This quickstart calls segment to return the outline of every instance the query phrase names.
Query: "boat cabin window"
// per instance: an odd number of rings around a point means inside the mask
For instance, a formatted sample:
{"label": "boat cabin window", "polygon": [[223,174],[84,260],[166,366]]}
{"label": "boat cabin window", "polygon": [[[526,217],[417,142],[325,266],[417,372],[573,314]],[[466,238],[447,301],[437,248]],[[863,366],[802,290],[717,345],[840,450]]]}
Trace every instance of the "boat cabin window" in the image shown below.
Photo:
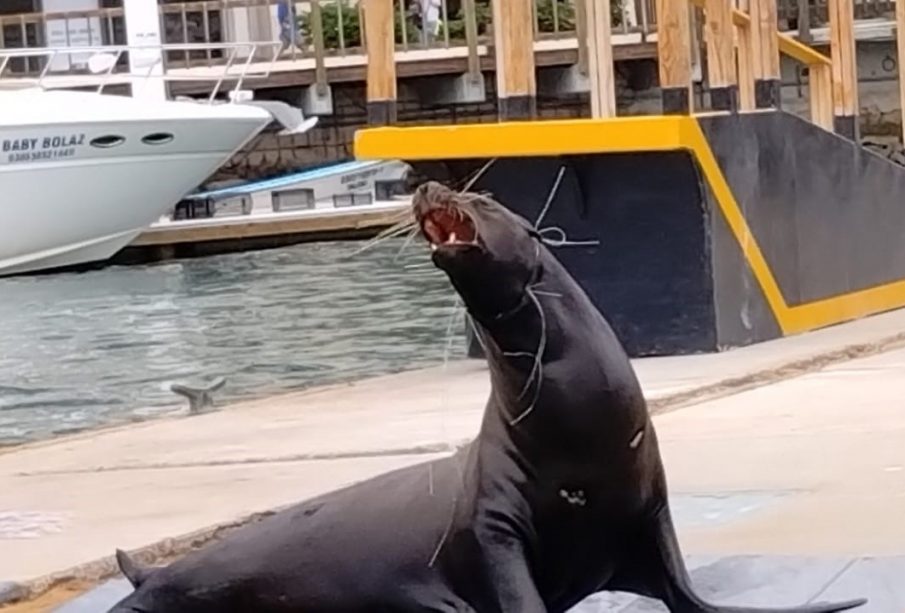
{"label": "boat cabin window", "polygon": [[306,210],[315,208],[315,198],[313,189],[294,189],[288,190],[276,191],[272,193],[272,207],[275,212],[294,210]]}
{"label": "boat cabin window", "polygon": [[359,205],[364,205],[371,204],[374,199],[372,192],[358,192],[360,193],[338,194],[333,196],[334,206],[338,208]]}
{"label": "boat cabin window", "polygon": [[250,195],[244,195],[238,197],[227,199],[222,202],[217,204],[216,215],[218,217],[234,216],[243,215],[247,215],[251,213],[252,205],[252,201]]}
{"label": "boat cabin window", "polygon": [[397,196],[403,196],[407,195],[407,185],[405,180],[389,180],[387,181],[375,181],[374,185],[376,200],[381,201],[394,199]]}

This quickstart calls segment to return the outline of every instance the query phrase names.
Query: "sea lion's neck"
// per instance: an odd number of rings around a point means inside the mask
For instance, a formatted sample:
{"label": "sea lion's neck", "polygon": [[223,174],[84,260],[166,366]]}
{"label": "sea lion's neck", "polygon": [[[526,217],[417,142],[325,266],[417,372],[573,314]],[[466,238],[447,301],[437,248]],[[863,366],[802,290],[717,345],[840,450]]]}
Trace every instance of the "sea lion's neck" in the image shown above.
{"label": "sea lion's neck", "polygon": [[[482,325],[478,333],[484,345],[492,384],[492,397],[484,423],[484,435],[506,440],[518,449],[519,455],[530,462],[537,443],[550,438],[553,431],[565,446],[580,446],[593,438],[599,438],[601,431],[619,431],[621,422],[634,423],[645,418],[646,410],[640,388],[629,361],[613,331],[585,293],[559,263],[546,261],[541,283],[526,289],[527,299],[519,309],[496,321]],[[581,372],[596,373],[593,377],[575,375]]]}
{"label": "sea lion's neck", "polygon": [[562,358],[565,353],[578,347],[572,331],[583,328],[574,318],[580,319],[581,300],[584,296],[568,276],[560,273],[558,262],[545,262],[546,267],[537,284],[526,286],[523,298],[517,307],[482,325],[478,335],[484,346],[494,391],[499,400],[496,404],[509,415],[511,421],[523,421],[518,416],[533,410],[549,372],[545,373],[545,366]]}

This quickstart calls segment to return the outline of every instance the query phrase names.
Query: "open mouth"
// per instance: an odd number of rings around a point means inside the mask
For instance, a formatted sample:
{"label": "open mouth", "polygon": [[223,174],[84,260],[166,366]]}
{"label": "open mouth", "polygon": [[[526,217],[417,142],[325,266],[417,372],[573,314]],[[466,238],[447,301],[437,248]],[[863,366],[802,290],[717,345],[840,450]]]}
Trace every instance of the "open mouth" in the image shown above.
{"label": "open mouth", "polygon": [[455,208],[436,208],[424,214],[421,220],[421,226],[423,234],[431,244],[431,249],[435,250],[441,246],[472,246],[477,245],[477,234],[475,225],[470,216]]}

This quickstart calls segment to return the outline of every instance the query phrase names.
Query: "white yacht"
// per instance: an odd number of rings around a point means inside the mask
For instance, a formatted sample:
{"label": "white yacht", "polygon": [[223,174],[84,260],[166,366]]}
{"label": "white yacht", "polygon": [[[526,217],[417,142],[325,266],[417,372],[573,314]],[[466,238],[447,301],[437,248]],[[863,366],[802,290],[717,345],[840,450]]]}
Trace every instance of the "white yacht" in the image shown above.
{"label": "white yacht", "polygon": [[263,108],[237,104],[212,105],[172,101],[149,101],[138,98],[58,90],[27,89],[15,91],[0,91],[0,198],[5,210],[5,222],[0,225],[0,275],[71,266],[108,259],[208,177],[236,151],[273,120]]}
{"label": "white yacht", "polygon": [[[109,259],[204,181],[246,143],[274,121],[283,126],[283,133],[300,133],[312,128],[318,118],[305,118],[299,110],[279,102],[255,101],[241,86],[244,80],[268,74],[250,74],[247,65],[233,66],[238,44],[205,45],[224,48],[229,57],[222,74],[208,77],[215,84],[208,100],[170,100],[165,94],[166,71],[162,67],[162,52],[172,47],[193,49],[199,45],[175,46],[0,50],[0,200],[5,218],[0,227],[0,276],[87,264]],[[64,54],[88,55],[88,75],[50,75],[53,60]],[[3,73],[14,58],[32,57],[47,58],[45,70],[34,80]],[[117,74],[115,68],[121,56],[131,50],[134,59],[150,52],[147,75]],[[131,84],[133,96],[106,94],[105,86]],[[216,99],[226,80],[237,83],[225,102]]]}

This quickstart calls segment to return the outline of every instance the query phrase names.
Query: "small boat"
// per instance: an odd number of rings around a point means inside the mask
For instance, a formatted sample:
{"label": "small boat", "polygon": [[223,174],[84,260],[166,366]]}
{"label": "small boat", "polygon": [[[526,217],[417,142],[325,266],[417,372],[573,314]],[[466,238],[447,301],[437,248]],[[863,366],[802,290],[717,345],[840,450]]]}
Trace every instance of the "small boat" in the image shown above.
{"label": "small boat", "polygon": [[331,211],[340,213],[392,205],[399,206],[399,198],[407,199],[407,177],[412,167],[401,161],[348,161],[321,166],[266,179],[240,183],[187,195],[177,206],[172,214],[157,223],[155,227],[190,219],[222,219],[238,216],[246,216],[246,222],[265,215],[275,220],[287,215],[321,214]]}

